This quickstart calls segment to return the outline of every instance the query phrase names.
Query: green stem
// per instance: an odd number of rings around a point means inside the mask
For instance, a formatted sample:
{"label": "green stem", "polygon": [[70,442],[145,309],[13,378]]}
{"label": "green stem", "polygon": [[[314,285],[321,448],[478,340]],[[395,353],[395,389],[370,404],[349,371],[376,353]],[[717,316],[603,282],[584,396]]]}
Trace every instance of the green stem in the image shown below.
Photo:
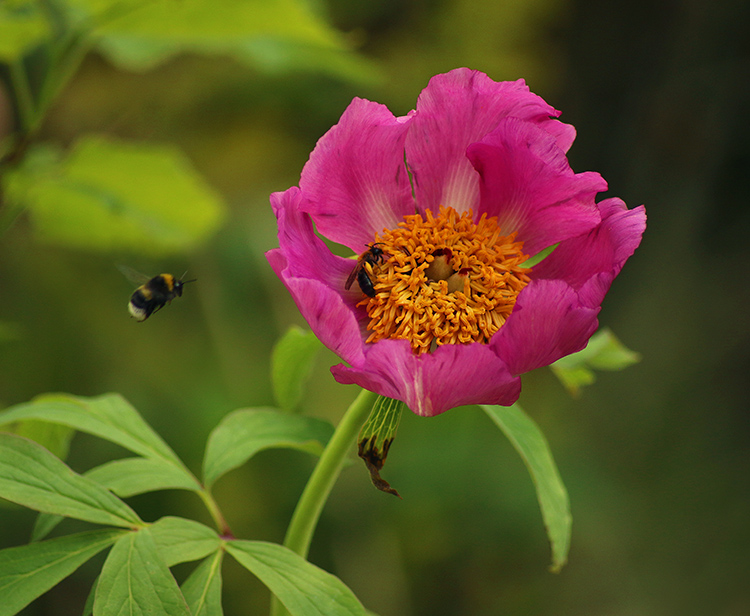
{"label": "green stem", "polygon": [[[371,411],[378,394],[363,389],[345,413],[319,460],[302,494],[291,519],[284,542],[285,546],[305,558],[307,557],[313,534],[325,503],[342,469],[348,452]],[[285,613],[277,599],[272,597],[271,615],[278,616]]]}
{"label": "green stem", "polygon": [[224,536],[232,536],[232,533],[218,505],[209,490],[204,489],[197,492],[197,493],[207,508],[220,534]]}

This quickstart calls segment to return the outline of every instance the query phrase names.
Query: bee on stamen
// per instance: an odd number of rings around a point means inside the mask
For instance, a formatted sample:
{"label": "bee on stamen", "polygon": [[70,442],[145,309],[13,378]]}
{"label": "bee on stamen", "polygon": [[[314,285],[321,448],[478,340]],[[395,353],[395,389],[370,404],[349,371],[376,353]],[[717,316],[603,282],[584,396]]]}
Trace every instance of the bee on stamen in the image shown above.
{"label": "bee on stamen", "polygon": [[363,293],[370,297],[374,297],[376,295],[373,281],[370,278],[365,267],[365,264],[375,265],[381,263],[385,260],[385,253],[382,249],[378,247],[378,243],[368,244],[368,250],[359,257],[355,267],[348,277],[344,286],[345,290],[349,290],[356,278],[359,286]]}

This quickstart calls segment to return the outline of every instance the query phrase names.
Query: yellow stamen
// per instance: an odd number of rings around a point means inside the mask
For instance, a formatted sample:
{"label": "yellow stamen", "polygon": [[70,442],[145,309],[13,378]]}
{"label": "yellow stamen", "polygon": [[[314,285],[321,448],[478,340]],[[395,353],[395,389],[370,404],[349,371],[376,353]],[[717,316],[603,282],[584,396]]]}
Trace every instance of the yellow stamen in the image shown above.
{"label": "yellow stamen", "polygon": [[388,339],[409,339],[414,354],[422,354],[444,344],[487,343],[494,333],[503,325],[513,309],[518,294],[529,282],[528,269],[520,266],[528,257],[522,251],[523,242],[515,242],[515,233],[503,237],[495,217],[482,216],[478,222],[473,223],[471,211],[460,214],[452,208],[441,206],[437,218],[428,210],[424,218],[419,214],[407,216],[397,228],[384,231],[374,239],[385,254],[384,260],[368,269],[376,294],[360,302],[369,316],[367,343]]}

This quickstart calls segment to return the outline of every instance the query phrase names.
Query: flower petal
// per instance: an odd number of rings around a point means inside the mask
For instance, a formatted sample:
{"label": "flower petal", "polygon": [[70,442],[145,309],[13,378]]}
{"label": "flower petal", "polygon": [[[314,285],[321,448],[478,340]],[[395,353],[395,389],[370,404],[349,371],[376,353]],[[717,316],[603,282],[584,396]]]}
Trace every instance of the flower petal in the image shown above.
{"label": "flower petal", "polygon": [[406,340],[384,340],[367,347],[365,361],[360,364],[353,363],[351,368],[340,364],[330,369],[338,382],[346,384],[356,384],[382,395],[403,401],[416,414],[424,416],[434,416],[457,406],[472,404],[491,404],[510,405],[518,399],[521,387],[520,379],[511,375],[506,364],[493,353],[487,345],[480,344],[439,346],[433,353],[415,356]]}
{"label": "flower petal", "polygon": [[361,253],[373,239],[375,233],[396,226],[406,214],[413,214],[415,208],[409,179],[404,160],[404,144],[412,116],[397,118],[383,105],[355,97],[338,122],[318,142],[302,172],[300,186],[307,199],[305,210],[313,217],[318,231],[333,241],[349,246],[354,252]]}
{"label": "flower petal", "polygon": [[504,233],[518,232],[517,239],[524,242],[524,252],[533,255],[553,244],[589,231],[600,222],[600,214],[595,202],[596,193],[607,189],[607,184],[599,174],[591,172],[575,174],[570,167],[564,152],[558,146],[555,138],[531,123],[510,118],[500,122],[499,127],[478,143],[471,144],[467,151],[467,156],[480,175],[481,204],[477,212],[499,217],[497,221]]}
{"label": "flower petal", "polygon": [[600,307],[584,303],[576,291],[563,281],[553,280],[537,280],[531,282],[519,295],[513,311],[507,321],[493,337],[488,345],[509,365],[511,374],[517,375],[550,364],[564,356],[583,349],[598,326],[597,315]]}
{"label": "flower petal", "polygon": [[301,313],[321,342],[348,362],[362,362],[364,342],[355,307],[362,295],[353,291],[343,292],[344,283],[353,266],[353,261],[333,255],[322,241],[314,233],[310,217],[299,209],[303,200],[301,192],[296,186],[282,193],[274,193],[270,198],[278,220],[280,247],[265,253],[269,263],[290,292]]}
{"label": "flower petal", "polygon": [[460,213],[472,208],[475,213],[479,202],[478,177],[466,157],[466,148],[496,128],[500,120],[506,117],[516,117],[534,122],[560,140],[560,147],[567,151],[575,135],[574,129],[552,119],[560,114],[540,97],[530,92],[523,79],[513,82],[495,82],[483,73],[465,68],[461,68],[433,77],[420,95],[406,142],[407,161],[414,180],[417,203],[420,211],[431,210],[437,213],[439,205],[451,206]]}
{"label": "flower petal", "polygon": [[[610,284],[639,245],[646,226],[646,214],[643,205],[629,211],[624,202],[617,198],[609,198],[598,204],[602,219],[600,224],[586,234],[564,241],[545,259],[533,268],[531,276],[535,279],[560,279],[565,281],[575,289],[579,289],[597,274],[606,274]],[[601,302],[609,287],[599,289],[600,298],[597,303]]]}

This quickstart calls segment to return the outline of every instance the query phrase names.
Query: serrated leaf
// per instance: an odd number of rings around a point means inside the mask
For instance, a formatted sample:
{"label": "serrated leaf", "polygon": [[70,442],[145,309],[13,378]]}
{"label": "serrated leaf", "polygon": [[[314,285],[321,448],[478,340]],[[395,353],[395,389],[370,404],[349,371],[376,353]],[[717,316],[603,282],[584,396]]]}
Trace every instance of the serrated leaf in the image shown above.
{"label": "serrated leaf", "polygon": [[82,564],[113,543],[126,531],[108,530],[96,530],[17,547],[0,550],[0,616],[10,616],[17,613],[32,601],[46,592],[77,569]]}
{"label": "serrated leaf", "polygon": [[364,616],[364,609],[352,591],[336,577],[315,566],[287,548],[277,544],[254,541],[234,540],[226,543],[226,549],[235,559],[263,582],[278,598],[292,616]]}
{"label": "serrated leaf", "polygon": [[621,370],[640,361],[640,355],[624,346],[608,328],[604,328],[593,335],[584,349],[579,352],[564,357],[551,365],[552,371],[573,396],[579,394],[581,387],[595,383],[596,377],[593,370],[603,370],[614,371]]}
{"label": "serrated leaf", "polygon": [[313,418],[289,414],[270,409],[242,409],[227,415],[211,433],[208,440],[203,465],[204,485],[208,488],[227,472],[243,464],[259,451],[270,448],[291,448],[319,455],[334,432],[333,427],[329,422]]}
{"label": "serrated leaf", "polygon": [[163,461],[145,458],[128,458],[109,462],[88,471],[85,475],[123,498],[152,491],[170,489],[181,489],[194,491],[198,489],[194,480],[179,469]]}
{"label": "serrated leaf", "polygon": [[191,574],[185,581],[181,587],[182,592],[188,604],[192,616],[223,616],[221,601],[222,580],[221,573],[222,558],[224,553],[222,550],[218,550],[210,557],[204,560]]}
{"label": "serrated leaf", "polygon": [[224,207],[218,194],[206,184],[182,152],[171,146],[137,143],[94,136],[83,136],[64,157],[29,153],[30,160],[7,174],[6,191],[10,200],[28,206],[35,231],[40,240],[75,248],[110,252],[123,250],[158,256],[183,253],[196,247],[212,235],[223,219]]}
{"label": "serrated leaf", "polygon": [[0,435],[0,497],[32,509],[101,524],[128,527],[141,525],[142,521],[129,506],[95,482],[72,471],[69,467],[38,444],[18,436],[5,433]]}
{"label": "serrated leaf", "polygon": [[18,60],[27,52],[50,36],[49,24],[37,6],[28,3],[21,5],[3,2],[0,6],[0,62],[12,63]]}
{"label": "serrated leaf", "polygon": [[271,371],[273,390],[276,401],[282,409],[290,411],[296,408],[302,397],[304,385],[309,378],[315,358],[322,345],[312,332],[293,325],[276,344],[272,352],[271,365]]}
{"label": "serrated leaf", "polygon": [[190,612],[176,582],[165,563],[162,559],[149,529],[145,528],[127,534],[116,542],[103,566],[96,591],[93,610],[94,616],[126,615],[131,616],[190,616]]}
{"label": "serrated leaf", "polygon": [[182,473],[185,483],[193,482],[195,489],[200,489],[200,485],[172,450],[127,401],[118,394],[110,394],[89,398],[58,394],[39,397],[35,401],[14,406],[0,413],[0,426],[20,420],[37,419],[57,423],[106,439],[145,457],[170,467],[169,474]]}
{"label": "serrated leaf", "polygon": [[552,549],[552,571],[557,572],[565,565],[570,544],[572,520],[568,495],[559,473],[544,435],[533,420],[517,404],[510,407],[483,405],[481,407],[504,433],[522,458],[530,473],[534,483],[544,522]]}
{"label": "serrated leaf", "polygon": [[221,539],[214,530],[196,521],[178,517],[167,516],[152,524],[150,529],[158,550],[166,564],[170,567],[180,563],[193,561],[201,559],[218,550],[221,545]]}

